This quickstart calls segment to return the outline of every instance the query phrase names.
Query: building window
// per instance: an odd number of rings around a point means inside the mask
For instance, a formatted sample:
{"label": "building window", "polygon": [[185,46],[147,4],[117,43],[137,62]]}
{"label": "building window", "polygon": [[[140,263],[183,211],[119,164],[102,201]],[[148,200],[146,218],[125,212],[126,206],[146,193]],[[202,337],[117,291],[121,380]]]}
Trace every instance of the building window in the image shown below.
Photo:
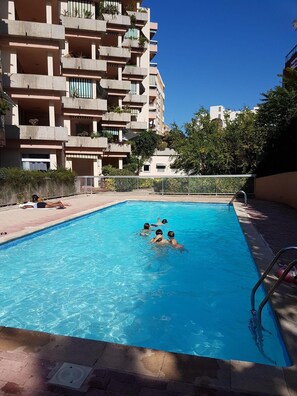
{"label": "building window", "polygon": [[86,18],[91,16],[92,14],[92,3],[91,1],[83,0],[84,1],[78,0],[68,0],[68,7],[67,12],[68,10],[68,15],[72,17]]}
{"label": "building window", "polygon": [[145,172],[149,172],[150,170],[150,165],[144,165],[143,168],[144,173]]}
{"label": "building window", "polygon": [[130,94],[135,95],[137,95],[139,91],[139,83],[137,82],[131,81],[131,83]]}
{"label": "building window", "polygon": [[22,157],[22,169],[27,170],[48,171],[50,168],[50,158],[49,154],[23,154]]}
{"label": "building window", "polygon": [[93,98],[92,81],[91,79],[90,79],[73,78],[69,80],[70,95],[71,97],[86,98]]}
{"label": "building window", "polygon": [[161,164],[156,164],[157,173],[158,172],[165,172],[166,166],[167,165]]}
{"label": "building window", "polygon": [[140,33],[138,29],[134,28],[129,28],[127,32],[125,34],[124,38],[127,39],[137,39],[135,40],[139,39]]}
{"label": "building window", "polygon": [[131,121],[137,121],[139,113],[139,109],[131,108]]}

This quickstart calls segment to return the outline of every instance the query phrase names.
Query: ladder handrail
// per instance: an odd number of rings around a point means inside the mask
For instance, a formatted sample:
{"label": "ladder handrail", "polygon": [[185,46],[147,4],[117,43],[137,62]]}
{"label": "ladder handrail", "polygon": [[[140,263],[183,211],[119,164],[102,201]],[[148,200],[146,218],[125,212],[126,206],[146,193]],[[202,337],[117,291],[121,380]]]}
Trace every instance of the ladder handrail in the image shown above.
{"label": "ladder handrail", "polygon": [[242,193],[244,196],[244,202],[246,206],[247,204],[247,195],[245,191],[244,190],[240,190],[235,193],[234,194],[232,198],[228,204],[228,206],[230,206],[232,202],[233,202],[237,195],[237,194]]}
{"label": "ladder handrail", "polygon": [[285,278],[293,266],[295,266],[296,263],[297,265],[297,259],[296,259],[289,263],[289,264],[285,269],[284,271],[278,279],[270,289],[260,304],[257,313],[257,323],[260,324],[261,324],[261,315],[263,308],[268,301],[270,297],[274,292],[279,285]]}
{"label": "ladder handrail", "polygon": [[251,297],[251,304],[252,310],[255,310],[255,294],[258,288],[267,276],[273,267],[276,262],[282,254],[290,250],[297,250],[297,246],[290,246],[280,250],[276,255],[270,264],[259,279],[255,285],[252,290]]}

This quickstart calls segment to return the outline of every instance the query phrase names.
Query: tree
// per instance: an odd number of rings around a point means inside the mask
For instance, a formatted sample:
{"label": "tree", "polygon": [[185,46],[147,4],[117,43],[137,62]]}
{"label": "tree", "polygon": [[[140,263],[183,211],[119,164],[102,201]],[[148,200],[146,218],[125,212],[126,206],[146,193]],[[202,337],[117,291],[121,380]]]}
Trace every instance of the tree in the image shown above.
{"label": "tree", "polygon": [[278,86],[264,94],[262,99],[263,103],[259,106],[256,122],[257,130],[265,136],[265,144],[261,160],[257,168],[257,174],[261,176],[297,170],[297,136],[296,132],[297,124],[297,73],[286,73],[285,82],[283,87]]}
{"label": "tree", "polygon": [[228,161],[229,173],[234,174],[242,174],[254,172],[256,168],[258,159],[262,152],[264,143],[265,142],[263,134],[256,130],[255,123],[256,114],[248,108],[244,108],[237,114],[235,119],[231,121],[229,117],[225,118],[226,125],[225,132],[224,130],[229,162]]}
{"label": "tree", "polygon": [[182,170],[191,175],[198,174],[211,174],[220,173],[225,171],[228,160],[226,157],[225,143],[223,137],[223,132],[221,124],[217,122],[213,122],[210,118],[209,112],[205,108],[200,108],[190,122],[185,124],[185,131],[175,131],[178,137],[174,142],[173,146],[177,153],[177,158],[173,163],[172,167]]}
{"label": "tree", "polygon": [[131,138],[132,157],[136,157],[135,158],[131,158],[132,163],[136,158],[137,166],[137,173],[138,175],[145,161],[149,159],[154,153],[158,145],[161,138],[152,130],[148,130],[140,133],[136,135],[132,140]]}

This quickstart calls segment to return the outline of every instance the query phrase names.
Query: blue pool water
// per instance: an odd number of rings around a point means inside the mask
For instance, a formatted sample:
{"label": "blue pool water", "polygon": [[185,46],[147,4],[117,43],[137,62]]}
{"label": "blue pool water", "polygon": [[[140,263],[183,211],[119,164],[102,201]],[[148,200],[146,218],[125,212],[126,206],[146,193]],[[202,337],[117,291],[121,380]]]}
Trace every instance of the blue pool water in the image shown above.
{"label": "blue pool water", "polygon": [[[250,292],[258,277],[258,273],[248,248],[233,208],[219,204],[166,203],[153,202],[126,202],[62,224],[14,241],[0,245],[0,325],[35,330],[195,355],[226,359],[233,359],[285,366],[290,364],[269,305],[263,309],[264,339],[264,350],[259,350],[248,328],[250,316]],[[187,249],[182,251],[173,248],[150,245],[149,238],[138,235],[145,221],[155,222],[157,217],[168,218],[168,224],[162,227],[166,235],[169,230],[174,230],[178,241]],[[265,295],[260,289],[257,301]]]}

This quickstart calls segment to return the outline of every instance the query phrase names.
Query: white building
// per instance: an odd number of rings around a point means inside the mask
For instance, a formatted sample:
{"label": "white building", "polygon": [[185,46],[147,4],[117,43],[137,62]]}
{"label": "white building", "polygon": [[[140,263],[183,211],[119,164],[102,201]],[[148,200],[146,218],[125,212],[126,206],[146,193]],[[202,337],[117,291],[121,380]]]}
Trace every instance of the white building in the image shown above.
{"label": "white building", "polygon": [[[225,126],[226,126],[225,121],[225,114],[228,114],[229,116],[231,121],[235,120],[236,116],[242,112],[228,109],[221,105],[216,105],[218,106],[210,106],[210,116],[211,120],[214,119],[218,119],[222,120],[222,125]],[[258,108],[259,107],[255,107],[250,111],[256,112]]]}
{"label": "white building", "polygon": [[153,156],[147,161],[145,163],[140,173],[140,176],[152,176],[156,177],[165,176],[170,176],[185,175],[185,173],[180,171],[176,171],[175,169],[171,169],[170,166],[174,161],[177,155],[175,151],[168,148],[162,151],[156,150]]}

